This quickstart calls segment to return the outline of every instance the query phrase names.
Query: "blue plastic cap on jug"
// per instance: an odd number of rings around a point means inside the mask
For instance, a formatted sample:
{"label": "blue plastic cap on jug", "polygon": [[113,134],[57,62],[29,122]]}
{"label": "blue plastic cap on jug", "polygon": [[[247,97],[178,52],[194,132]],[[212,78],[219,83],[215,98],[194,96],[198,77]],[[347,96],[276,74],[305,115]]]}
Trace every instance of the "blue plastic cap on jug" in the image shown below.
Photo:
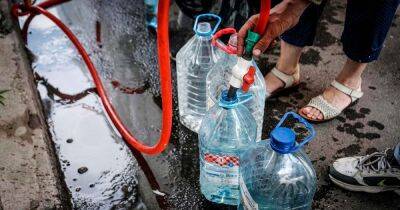
{"label": "blue plastic cap on jug", "polygon": [[294,132],[290,129],[285,127],[278,127],[273,130],[270,135],[271,138],[270,141],[271,148],[275,150],[275,151],[283,154],[290,153],[296,143],[295,142],[296,136]]}
{"label": "blue plastic cap on jug", "polygon": [[252,114],[243,103],[252,98],[252,94],[244,93],[241,90],[235,91],[231,98],[225,88],[219,97],[219,103],[214,105],[204,116],[199,131],[200,180],[200,189],[203,195],[209,200],[217,203],[221,203],[231,205],[237,205],[239,201],[239,179],[240,157],[243,152],[256,143],[257,129],[257,124]]}
{"label": "blue plastic cap on jug", "polygon": [[[241,200],[238,209],[283,209],[288,210],[299,209],[306,210],[311,209],[313,197],[316,190],[316,173],[310,160],[306,154],[301,148],[315,136],[315,132],[312,126],[304,118],[293,112],[288,112],[281,119],[270,135],[270,139],[266,141],[261,141],[240,155],[239,181]],[[301,136],[306,135],[299,143],[297,140],[297,134],[293,128],[299,128],[302,127],[301,132]]]}
{"label": "blue plastic cap on jug", "polygon": [[227,90],[223,90],[221,94],[220,100],[219,102],[219,106],[226,108],[233,108],[238,102],[237,94],[236,93],[233,95],[229,97],[228,95],[228,91]]}
{"label": "blue plastic cap on jug", "polygon": [[236,107],[237,105],[245,103],[250,100],[254,96],[250,93],[244,93],[241,91],[235,91],[234,94],[230,95],[229,94],[228,90],[223,90],[220,97],[219,103],[218,105],[226,109],[231,109]]}

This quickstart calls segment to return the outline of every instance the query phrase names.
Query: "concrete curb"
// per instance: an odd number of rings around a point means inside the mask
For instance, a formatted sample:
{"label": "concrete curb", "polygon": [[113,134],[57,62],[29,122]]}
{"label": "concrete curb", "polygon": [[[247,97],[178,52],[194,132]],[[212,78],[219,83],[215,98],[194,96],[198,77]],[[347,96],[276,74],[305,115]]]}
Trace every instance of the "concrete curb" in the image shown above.
{"label": "concrete curb", "polygon": [[0,90],[10,90],[4,94],[4,106],[0,106],[0,209],[71,209],[70,196],[66,188],[53,143],[51,140],[42,110],[41,105],[34,81],[32,71],[17,23],[12,25],[9,10],[10,6],[7,1],[0,1],[0,8],[7,23],[0,26],[4,28],[9,26],[8,30],[1,30],[4,34],[0,34]]}

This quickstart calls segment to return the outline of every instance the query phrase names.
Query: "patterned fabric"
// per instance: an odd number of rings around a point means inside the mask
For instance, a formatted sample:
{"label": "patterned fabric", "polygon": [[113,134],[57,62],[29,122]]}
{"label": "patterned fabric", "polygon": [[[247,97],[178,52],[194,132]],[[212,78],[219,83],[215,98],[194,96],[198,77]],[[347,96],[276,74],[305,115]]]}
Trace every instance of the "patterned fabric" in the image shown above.
{"label": "patterned fabric", "polygon": [[312,98],[307,106],[313,107],[317,109],[323,114],[324,118],[324,120],[327,120],[337,116],[341,113],[341,110],[339,110],[326,101],[320,94],[318,97]]}
{"label": "patterned fabric", "polygon": [[220,155],[222,156],[208,153],[207,152],[204,156],[205,161],[212,164],[216,164],[220,166],[226,166],[230,167],[239,166],[239,158],[234,156]]}

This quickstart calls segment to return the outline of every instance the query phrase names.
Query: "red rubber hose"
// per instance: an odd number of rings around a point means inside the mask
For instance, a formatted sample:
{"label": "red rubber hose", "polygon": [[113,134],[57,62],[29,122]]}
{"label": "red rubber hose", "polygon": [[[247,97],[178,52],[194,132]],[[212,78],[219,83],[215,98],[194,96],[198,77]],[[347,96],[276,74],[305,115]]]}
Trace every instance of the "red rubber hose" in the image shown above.
{"label": "red rubber hose", "polygon": [[[158,11],[157,22],[158,20],[157,37],[158,55],[160,72],[160,76],[162,103],[162,126],[161,135],[157,144],[153,146],[148,146],[143,144],[134,137],[125,126],[109,100],[103,85],[95,67],[83,46],[69,28],[56,17],[47,11],[46,9],[70,0],[49,0],[41,3],[36,6],[32,5],[31,0],[24,0],[24,5],[18,4],[13,5],[12,9],[12,13],[15,17],[29,15],[22,29],[24,40],[27,41],[27,36],[28,28],[30,23],[37,14],[42,14],[55,23],[66,35],[71,41],[81,55],[93,79],[99,96],[111,120],[122,136],[126,143],[143,153],[154,155],[161,153],[168,145],[171,133],[172,125],[172,89],[170,61],[168,24],[169,22],[169,10],[170,0],[160,0],[158,3]],[[261,0],[260,18],[255,31],[260,34],[264,33],[269,18],[270,0]]]}
{"label": "red rubber hose", "polygon": [[255,29],[255,32],[259,34],[259,35],[263,35],[266,29],[269,19],[270,10],[271,4],[271,0],[261,0],[260,12],[259,16],[259,20]]}
{"label": "red rubber hose", "polygon": [[[29,20],[23,30],[23,36],[26,37],[27,28],[32,19],[38,14],[42,14],[48,18],[60,28],[72,42],[82,57],[92,77],[101,100],[111,120],[122,136],[127,143],[143,153],[154,155],[161,153],[168,145],[171,133],[172,125],[172,87],[170,65],[169,38],[168,34],[169,12],[169,0],[163,0],[158,2],[158,22],[157,37],[158,55],[160,71],[160,77],[162,101],[162,126],[161,135],[158,143],[153,146],[148,146],[143,144],[136,139],[123,124],[119,116],[109,100],[103,85],[95,67],[83,46],[69,28],[56,17],[40,6],[33,6],[30,0],[25,0],[25,5],[14,5],[12,11],[15,16],[22,16],[28,14],[30,14]],[[59,3],[65,2],[65,0],[51,0],[40,5],[48,7],[53,6]]]}

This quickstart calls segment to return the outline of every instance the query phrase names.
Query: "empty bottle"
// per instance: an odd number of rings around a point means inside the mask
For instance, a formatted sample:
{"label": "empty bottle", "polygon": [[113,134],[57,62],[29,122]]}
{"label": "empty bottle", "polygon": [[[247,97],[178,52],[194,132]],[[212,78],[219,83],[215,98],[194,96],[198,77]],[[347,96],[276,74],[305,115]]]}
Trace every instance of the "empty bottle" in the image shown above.
{"label": "empty bottle", "polygon": [[156,29],[157,27],[157,10],[158,0],[144,0],[146,13],[146,23],[149,28]]}
{"label": "empty bottle", "polygon": [[[240,181],[241,202],[238,209],[310,209],[316,188],[316,175],[312,165],[308,157],[300,148],[314,137],[315,133],[311,125],[302,118],[293,112],[288,112],[282,119],[278,125],[271,133],[270,140],[258,142],[257,146],[250,149],[241,156]],[[291,129],[284,127],[280,127],[282,123],[290,114],[306,126],[309,131],[310,135],[299,144],[296,144],[296,135]]]}
{"label": "empty bottle", "polygon": [[[222,56],[210,71],[207,76],[207,109],[213,106],[217,101],[217,97],[220,93],[223,88],[229,86],[229,82],[231,78],[232,74],[232,68],[236,65],[238,61],[238,57],[236,55],[237,34],[235,33],[230,36],[228,46],[226,46],[217,40],[218,44],[215,45],[222,51]],[[244,104],[249,110],[252,114],[256,121],[257,125],[257,140],[261,140],[263,121],[265,102],[267,94],[266,91],[266,86],[264,78],[261,72],[258,68],[253,59],[251,64],[256,67],[255,81],[248,91],[253,94],[253,98],[249,101]],[[220,32],[227,30],[227,33],[232,33],[235,29],[227,28],[219,31],[214,37],[214,40]]]}
{"label": "empty bottle", "polygon": [[217,203],[221,203],[229,205],[238,205],[239,199],[239,184],[238,180],[240,160],[239,161],[240,154],[244,152],[251,144],[255,143],[256,133],[257,126],[253,117],[247,108],[242,104],[251,99],[251,94],[237,95],[229,99],[226,89],[221,94],[219,102],[208,111],[204,118],[199,131],[200,165],[200,184],[202,194],[209,200]]}
{"label": "empty bottle", "polygon": [[[208,73],[220,57],[219,53],[215,49],[211,44],[211,39],[221,20],[218,16],[211,14],[205,14],[197,16],[194,26],[195,36],[190,39],[179,51],[176,56],[177,70],[177,77],[178,97],[180,121],[185,126],[195,132],[197,132],[200,126],[202,118],[206,112],[206,77]],[[213,30],[209,22],[199,22],[203,18],[214,18],[218,20]]]}

